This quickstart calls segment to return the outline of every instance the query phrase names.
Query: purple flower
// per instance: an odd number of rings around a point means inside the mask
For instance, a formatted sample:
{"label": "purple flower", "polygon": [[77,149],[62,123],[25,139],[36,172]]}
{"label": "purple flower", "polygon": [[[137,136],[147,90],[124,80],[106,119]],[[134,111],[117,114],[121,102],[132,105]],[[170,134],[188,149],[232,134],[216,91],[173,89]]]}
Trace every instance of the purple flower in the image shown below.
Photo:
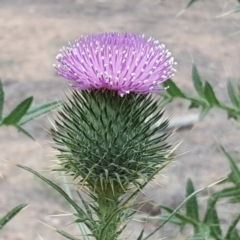
{"label": "purple flower", "polygon": [[103,33],[103,34],[81,37],[76,40],[74,44],[69,43],[69,46],[60,50],[60,54],[56,57],[59,63],[59,66],[54,66],[57,70],[59,74],[65,78],[70,80],[73,88],[78,90],[107,89],[117,91],[120,96],[131,92],[143,94],[151,92],[158,92],[162,90],[160,84],[164,82],[174,75],[175,69],[172,67],[176,64],[171,54],[165,47],[165,46],[152,38],[146,39],[143,35],[131,34],[127,33],[123,34],[119,33]]}

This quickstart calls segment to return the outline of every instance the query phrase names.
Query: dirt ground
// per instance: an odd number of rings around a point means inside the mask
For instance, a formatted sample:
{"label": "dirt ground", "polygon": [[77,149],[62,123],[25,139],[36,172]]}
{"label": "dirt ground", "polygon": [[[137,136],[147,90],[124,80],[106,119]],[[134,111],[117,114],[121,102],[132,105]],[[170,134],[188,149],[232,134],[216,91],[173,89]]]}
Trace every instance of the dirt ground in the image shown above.
{"label": "dirt ground", "polygon": [[[6,114],[20,101],[26,97],[33,95],[36,104],[57,99],[62,96],[67,87],[66,81],[57,75],[51,65],[56,62],[55,57],[62,46],[82,35],[113,31],[143,33],[147,36],[151,36],[166,44],[178,63],[177,67],[178,71],[174,79],[179,86],[188,91],[193,92],[191,80],[191,63],[195,62],[204,79],[209,81],[213,85],[218,97],[223,101],[228,102],[226,84],[228,77],[235,82],[240,81],[240,35],[228,36],[240,30],[240,14],[232,14],[223,18],[214,18],[218,15],[230,9],[236,5],[236,0],[218,0],[200,1],[178,18],[176,16],[188,1],[184,0],[111,0],[102,0],[96,1],[82,0],[0,0],[0,74],[6,94],[5,109]],[[197,188],[206,186],[226,175],[229,169],[227,161],[219,149],[219,142],[225,145],[228,150],[236,155],[239,151],[239,135],[236,131],[239,127],[231,120],[227,120],[226,114],[214,109],[203,121],[196,124],[194,128],[180,131],[175,134],[172,141],[184,140],[178,150],[179,157],[147,188],[141,199],[152,199],[157,204],[167,204],[172,207],[176,207],[184,198],[184,189],[187,178],[191,177]],[[18,215],[0,231],[0,240],[7,240],[64,239],[53,230],[56,228],[64,229],[74,234],[79,234],[78,229],[71,224],[74,219],[70,216],[51,216],[70,211],[69,207],[60,196],[35,177],[29,173],[17,168],[9,162],[1,161],[0,172],[3,177],[0,181],[0,216],[18,204],[23,203],[30,203],[29,207]],[[27,124],[27,128],[36,138],[35,142],[11,128],[0,128],[0,159],[20,163],[40,171],[49,168],[54,157],[46,130],[49,126],[46,116]],[[160,222],[151,220],[146,223],[133,220],[126,231],[124,237],[134,240],[144,226],[148,233]],[[177,116],[184,116],[192,114],[198,114],[198,110],[191,111],[187,110],[188,102],[178,101],[167,107],[167,116],[173,113]],[[186,233],[178,234],[177,227],[167,226],[163,230],[157,233],[153,239],[159,239],[163,237],[167,239],[182,239]],[[227,224],[232,211],[229,205],[219,206],[222,223]],[[147,216],[152,209],[148,204],[143,213],[137,214],[136,218],[143,220],[143,216]],[[203,207],[208,194],[207,190],[201,196],[200,203]],[[63,181],[48,172],[43,174],[59,182]]]}

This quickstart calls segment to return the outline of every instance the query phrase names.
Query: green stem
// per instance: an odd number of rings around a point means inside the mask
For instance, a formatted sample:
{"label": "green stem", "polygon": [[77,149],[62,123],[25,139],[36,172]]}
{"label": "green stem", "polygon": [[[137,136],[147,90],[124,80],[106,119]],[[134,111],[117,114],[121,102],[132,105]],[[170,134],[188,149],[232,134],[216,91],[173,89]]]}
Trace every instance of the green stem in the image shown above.
{"label": "green stem", "polygon": [[116,203],[117,202],[117,198],[116,201],[112,199],[101,199],[99,206],[100,215],[99,222],[100,229],[99,236],[99,240],[112,240],[116,239],[116,235],[118,228],[118,223],[119,225],[118,218],[118,207]]}
{"label": "green stem", "polygon": [[123,195],[124,193],[117,183],[115,187],[114,185],[114,189],[117,192],[113,192],[112,186],[107,186],[103,190],[97,191],[96,195],[97,197],[96,201],[98,206],[96,213],[98,215],[98,219],[97,228],[94,234],[97,240],[115,240],[118,238],[119,226],[122,223],[123,219],[124,208],[120,206],[119,197]]}

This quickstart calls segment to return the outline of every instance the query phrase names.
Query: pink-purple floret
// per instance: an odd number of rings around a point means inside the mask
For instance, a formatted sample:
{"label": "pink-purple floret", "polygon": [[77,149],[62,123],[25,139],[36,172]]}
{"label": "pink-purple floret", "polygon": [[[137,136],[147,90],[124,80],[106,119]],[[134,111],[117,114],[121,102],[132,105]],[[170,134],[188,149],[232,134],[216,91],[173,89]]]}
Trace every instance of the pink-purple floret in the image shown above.
{"label": "pink-purple floret", "polygon": [[169,51],[163,45],[151,38],[147,39],[142,35],[132,34],[127,33],[123,34],[119,33],[103,33],[103,34],[81,37],[76,40],[74,44],[69,43],[69,46],[60,50],[60,54],[56,57],[59,63],[58,66],[54,66],[60,75],[69,80],[74,89],[79,90],[106,89],[116,91],[122,96],[131,92],[142,94],[153,92],[160,92],[162,89],[161,84],[173,76],[176,70],[174,68],[175,62]]}

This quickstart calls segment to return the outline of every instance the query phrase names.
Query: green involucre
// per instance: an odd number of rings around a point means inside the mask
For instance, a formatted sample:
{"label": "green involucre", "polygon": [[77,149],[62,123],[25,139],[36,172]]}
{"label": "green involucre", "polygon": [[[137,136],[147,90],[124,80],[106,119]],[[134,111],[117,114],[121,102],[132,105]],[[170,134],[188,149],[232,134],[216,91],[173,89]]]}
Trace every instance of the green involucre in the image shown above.
{"label": "green involucre", "polygon": [[149,181],[152,175],[162,164],[168,160],[169,150],[169,145],[164,142],[172,133],[163,131],[168,125],[168,120],[163,121],[157,125],[162,118],[163,112],[159,107],[159,101],[153,98],[149,95],[143,95],[129,94],[122,97],[115,92],[111,91],[83,91],[80,93],[74,90],[71,97],[69,97],[59,112],[55,122],[56,128],[51,128],[51,133],[56,144],[56,149],[60,150],[59,159],[59,168],[54,170],[64,171],[68,174],[72,175],[74,179],[82,179],[78,182],[82,185],[86,185],[92,190],[99,193],[103,191],[112,189],[112,191],[119,195],[127,189],[129,184],[132,183],[136,186],[141,186],[141,181]]}

